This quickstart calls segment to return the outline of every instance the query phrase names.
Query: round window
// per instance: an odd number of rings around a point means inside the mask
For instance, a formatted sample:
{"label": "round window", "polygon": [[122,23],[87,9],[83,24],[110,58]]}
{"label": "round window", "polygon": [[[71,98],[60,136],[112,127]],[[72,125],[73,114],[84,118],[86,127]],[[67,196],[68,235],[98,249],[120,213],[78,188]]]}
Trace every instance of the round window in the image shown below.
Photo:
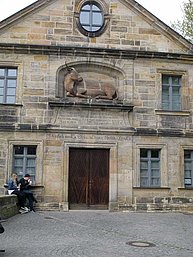
{"label": "round window", "polygon": [[101,7],[98,3],[92,2],[85,2],[81,8],[79,16],[79,23],[81,30],[82,33],[88,36],[94,37],[100,34],[100,32],[104,26],[104,16],[103,11]]}

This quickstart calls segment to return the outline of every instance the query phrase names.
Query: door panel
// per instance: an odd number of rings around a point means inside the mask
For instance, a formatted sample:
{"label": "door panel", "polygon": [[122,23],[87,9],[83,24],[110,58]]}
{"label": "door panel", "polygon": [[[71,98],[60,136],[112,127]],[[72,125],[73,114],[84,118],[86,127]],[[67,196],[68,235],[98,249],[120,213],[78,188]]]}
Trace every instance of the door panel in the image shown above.
{"label": "door panel", "polygon": [[98,149],[70,148],[69,169],[69,200],[70,208],[76,207],[82,208],[84,205],[88,208],[96,208],[100,206],[108,209],[109,195],[109,149]]}
{"label": "door panel", "polygon": [[109,198],[109,188],[108,184],[109,178],[108,169],[109,171],[108,162],[108,150],[94,149],[90,152],[90,191],[89,189],[90,195],[90,205],[100,204],[104,204],[104,205],[108,204]]}
{"label": "door panel", "polygon": [[75,204],[76,203],[87,203],[85,202],[86,198],[86,184],[88,184],[87,169],[86,165],[87,165],[86,157],[84,152],[80,151],[74,151],[73,148],[70,152],[70,157],[69,164],[70,162],[69,169],[70,167],[69,180],[69,186],[70,192],[69,190],[70,198],[70,202]]}

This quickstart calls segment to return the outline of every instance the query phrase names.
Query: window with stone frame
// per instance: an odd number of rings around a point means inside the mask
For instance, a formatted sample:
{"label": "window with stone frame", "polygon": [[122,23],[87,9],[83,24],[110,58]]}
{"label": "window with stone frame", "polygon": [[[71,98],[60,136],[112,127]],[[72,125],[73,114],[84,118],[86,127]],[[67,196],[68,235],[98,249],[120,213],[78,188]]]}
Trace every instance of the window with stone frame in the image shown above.
{"label": "window with stone frame", "polygon": [[184,184],[186,188],[191,187],[193,187],[193,150],[184,150]]}
{"label": "window with stone frame", "polygon": [[181,111],[181,76],[175,75],[164,75],[163,73],[162,78],[162,108],[163,110],[174,111]]}
{"label": "window with stone frame", "polygon": [[26,174],[30,174],[32,182],[35,183],[36,175],[36,154],[37,146],[33,145],[34,146],[29,146],[15,145],[13,148],[13,168],[12,170],[17,173],[18,177],[18,179],[20,179]]}
{"label": "window with stone frame", "polygon": [[0,67],[0,103],[7,104],[14,104],[16,101],[16,95],[17,77],[17,68],[7,67]]}
{"label": "window with stone frame", "polygon": [[140,187],[160,187],[161,182],[160,181],[160,149],[145,149],[141,148],[140,151]]}
{"label": "window with stone frame", "polygon": [[95,37],[99,36],[103,33],[107,23],[107,19],[106,9],[101,1],[83,1],[80,8],[76,14],[75,16],[77,19],[77,24],[80,32],[84,35],[90,37]]}

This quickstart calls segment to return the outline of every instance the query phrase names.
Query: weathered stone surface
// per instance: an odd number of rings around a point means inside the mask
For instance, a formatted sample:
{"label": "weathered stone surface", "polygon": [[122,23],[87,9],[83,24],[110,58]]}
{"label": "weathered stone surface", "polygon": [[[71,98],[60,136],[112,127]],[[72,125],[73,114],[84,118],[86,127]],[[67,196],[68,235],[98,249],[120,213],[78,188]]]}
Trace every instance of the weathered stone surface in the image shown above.
{"label": "weathered stone surface", "polygon": [[[147,211],[174,210],[180,211],[180,206],[191,209],[192,189],[184,189],[184,149],[193,150],[193,115],[193,91],[192,46],[154,17],[147,15],[145,19],[143,12],[136,8],[134,3],[133,8],[121,2],[111,3],[104,1],[107,9],[107,25],[105,31],[100,36],[91,38],[85,36],[80,32],[76,22],[77,8],[76,2],[59,1],[47,1],[46,5],[36,9],[28,15],[21,16],[19,20],[13,18],[10,25],[1,24],[0,35],[0,60],[3,67],[13,66],[18,68],[16,104],[0,104],[0,174],[0,192],[4,193],[3,185],[12,171],[13,149],[15,145],[37,145],[36,188],[32,188],[43,206],[68,209],[69,171],[69,156],[70,148],[102,149],[109,149],[109,210],[143,210]],[[91,79],[95,81],[113,81],[118,93],[118,99],[111,101],[104,101],[104,99],[67,97],[64,88],[64,77],[67,73],[66,64],[72,68],[76,68],[84,79]],[[160,150],[161,174],[161,188],[140,188],[140,148]],[[182,109],[177,112],[162,111],[162,74],[178,75],[182,77],[181,103]]]}
{"label": "weathered stone surface", "polygon": [[10,195],[2,196],[1,194],[0,199],[0,216],[2,219],[6,219],[15,215],[18,214],[17,200],[17,196],[15,195]]}

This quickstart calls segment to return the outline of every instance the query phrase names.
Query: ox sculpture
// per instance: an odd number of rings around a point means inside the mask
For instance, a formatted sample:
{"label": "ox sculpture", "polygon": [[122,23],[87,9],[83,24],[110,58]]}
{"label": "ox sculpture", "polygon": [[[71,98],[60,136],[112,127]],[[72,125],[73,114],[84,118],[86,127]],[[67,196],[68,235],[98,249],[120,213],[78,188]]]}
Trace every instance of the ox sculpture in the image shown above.
{"label": "ox sculpture", "polygon": [[66,92],[66,96],[86,98],[109,99],[108,100],[118,99],[118,94],[115,88],[111,83],[94,80],[84,80],[76,70],[72,67],[70,67],[66,65],[67,67],[67,72],[68,72],[64,79],[64,89]]}

